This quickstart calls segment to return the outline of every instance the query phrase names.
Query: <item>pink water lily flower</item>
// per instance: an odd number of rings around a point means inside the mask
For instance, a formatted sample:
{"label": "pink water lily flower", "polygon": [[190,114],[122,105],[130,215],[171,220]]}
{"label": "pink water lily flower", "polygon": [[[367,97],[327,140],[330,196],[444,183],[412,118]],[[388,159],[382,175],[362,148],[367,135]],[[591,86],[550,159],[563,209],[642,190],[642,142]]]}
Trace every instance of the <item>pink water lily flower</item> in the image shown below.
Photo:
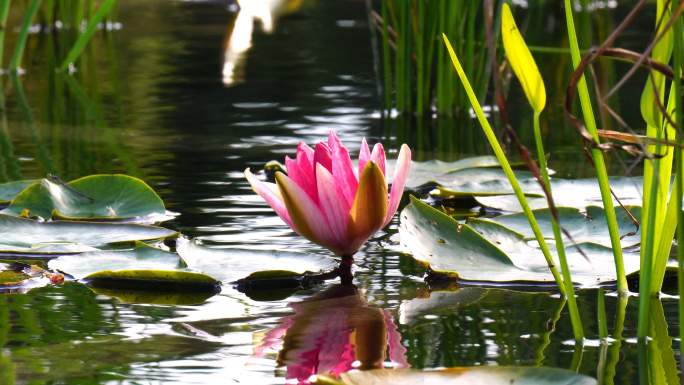
{"label": "pink water lily flower", "polygon": [[371,152],[365,139],[362,140],[357,169],[353,164],[348,151],[334,132],[330,132],[328,143],[318,142],[314,150],[303,142],[298,145],[295,159],[285,158],[288,174],[276,173],[276,184],[261,182],[246,168],[245,175],[252,187],[275,211],[285,222],[299,234],[341,256],[351,256],[377,231],[388,224],[396,212],[404,189],[411,161],[411,152],[407,145],[402,145],[395,167],[390,194],[386,177],[386,161],[384,149],[380,143],[376,144]]}

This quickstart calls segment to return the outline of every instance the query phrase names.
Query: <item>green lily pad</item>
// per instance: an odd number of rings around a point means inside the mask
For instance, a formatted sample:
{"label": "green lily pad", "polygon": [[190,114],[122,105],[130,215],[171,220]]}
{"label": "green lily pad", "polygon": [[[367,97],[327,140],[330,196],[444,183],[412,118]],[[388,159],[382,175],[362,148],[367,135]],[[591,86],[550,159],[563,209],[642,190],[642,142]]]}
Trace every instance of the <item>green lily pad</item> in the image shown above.
{"label": "green lily pad", "polygon": [[[602,207],[591,206],[586,208],[586,215],[576,208],[564,207],[557,207],[561,225],[571,236],[575,243],[595,243],[607,247],[611,247],[610,237],[606,223],[605,213]],[[621,244],[625,248],[640,244],[640,230],[634,224],[627,213],[619,208],[616,212],[620,233],[622,235]],[[503,225],[516,232],[523,234],[526,240],[535,240],[534,235],[527,219],[523,213],[515,213],[494,217],[489,220]],[[537,209],[534,213],[542,232],[547,239],[553,242],[552,216],[549,209]],[[640,219],[641,207],[627,207],[638,222]],[[570,242],[564,234],[565,246],[571,246]]]}
{"label": "green lily pad", "polygon": [[[412,253],[413,258],[428,265],[435,272],[452,276],[461,280],[469,281],[506,283],[555,284],[542,253],[535,242],[527,241],[524,235],[490,220],[473,220],[465,224],[459,224],[456,220],[412,197],[412,203],[402,211],[400,230],[401,242]],[[577,244],[588,257],[588,261],[575,247],[568,247],[566,252],[574,283],[582,287],[595,287],[601,284],[612,283],[616,280],[611,248],[587,242]],[[626,274],[637,271],[639,267],[639,253],[624,253]],[[552,254],[556,254],[550,242]]]}
{"label": "green lily pad", "polygon": [[188,271],[178,270],[145,270],[137,268],[129,270],[104,270],[88,275],[82,280],[92,287],[122,289],[128,289],[153,291],[162,292],[182,292],[189,291],[208,292],[214,294],[220,292],[220,282],[213,278],[205,274]]}
{"label": "green lily pad", "polygon": [[340,378],[341,382],[316,382],[321,384],[330,383],[340,383],[346,385],[385,385],[424,384],[439,385],[443,384],[456,385],[540,385],[544,384],[565,385],[594,385],[598,382],[593,378],[564,369],[545,367],[513,367],[479,366],[477,367],[461,367],[433,370],[399,369],[379,369],[364,371],[354,371],[341,374]]}
{"label": "green lily pad", "polygon": [[91,246],[71,243],[55,242],[53,243],[47,243],[35,244],[28,247],[25,247],[0,243],[0,256],[12,256],[21,259],[42,258],[47,259],[62,255],[75,254],[90,251],[99,250]]}
{"label": "green lily pad", "polygon": [[[598,183],[596,179],[551,179],[551,185],[553,192],[554,202],[557,207],[573,207],[582,209],[588,206],[602,206],[602,200]],[[642,204],[641,188],[643,181],[643,177],[610,177],[610,184],[613,191],[625,206],[638,206]],[[503,211],[516,212],[522,211],[515,195],[505,195],[489,194],[490,196],[477,195],[476,199],[481,205]],[[532,209],[548,208],[547,200],[543,195],[538,183],[529,181],[522,183],[523,190],[528,196],[528,203]],[[452,192],[445,191],[446,194],[459,193],[459,188]],[[613,197],[614,206],[618,204]]]}
{"label": "green lily pad", "polygon": [[165,228],[135,224],[128,224],[74,221],[60,221],[44,222],[7,215],[0,214],[0,232],[3,236],[2,242],[4,251],[21,252],[31,248],[38,247],[43,244],[67,244],[96,247],[114,243],[138,241],[158,240],[176,236],[176,232]]}
{"label": "green lily pad", "polygon": [[50,279],[39,273],[34,273],[14,264],[0,263],[0,294],[5,293],[21,293],[26,292],[33,288],[45,286],[50,282]]}
{"label": "green lily pad", "polygon": [[68,274],[79,280],[86,282],[88,286],[128,290],[142,289],[146,291],[202,291],[215,292],[218,288],[219,282],[210,276],[185,269],[179,255],[142,244],[139,244],[135,249],[120,251],[97,251],[59,257],[50,261],[48,267]]}
{"label": "green lily pad", "polygon": [[302,277],[312,274],[317,274],[330,271],[336,268],[338,263],[334,258],[321,255],[282,251],[273,251],[238,249],[222,249],[203,246],[195,240],[190,241],[181,237],[176,244],[178,252],[189,267],[202,271],[211,271],[215,277],[225,283],[239,283],[244,286],[267,289],[280,288],[291,286],[300,286]]}
{"label": "green lily pad", "polygon": [[[437,180],[437,188],[441,196],[450,197],[474,197],[493,196],[513,194],[513,191],[507,178],[503,171],[499,168],[469,168],[455,171],[441,175]],[[526,195],[536,197],[542,197],[543,193],[532,173],[526,170],[514,170],[514,173]]]}
{"label": "green lily pad", "polygon": [[10,202],[17,195],[23,190],[32,184],[36,182],[36,180],[19,180],[0,184],[0,204],[5,204]]}
{"label": "green lily pad", "polygon": [[[406,184],[407,188],[415,188],[430,183],[438,183],[442,180],[448,179],[452,173],[456,173],[461,170],[470,169],[474,169],[499,168],[500,166],[497,160],[494,156],[488,156],[486,155],[466,158],[451,162],[445,162],[437,160],[433,160],[422,162],[412,161],[410,172]],[[388,159],[387,162],[390,169],[394,167],[396,159]]]}
{"label": "green lily pad", "polygon": [[4,211],[16,215],[20,215],[27,210],[30,216],[38,216],[43,218],[115,220],[150,217],[163,217],[166,212],[164,205],[160,197],[142,180],[126,175],[114,174],[116,175],[93,175],[80,178],[65,184],[49,178],[44,179],[29,186],[15,197]]}
{"label": "green lily pad", "polygon": [[175,270],[183,268],[183,263],[177,254],[169,252],[143,244],[138,244],[136,248],[124,250],[101,250],[72,255],[62,256],[47,262],[50,269],[62,271],[70,275],[75,279],[80,280],[102,271],[135,270]]}

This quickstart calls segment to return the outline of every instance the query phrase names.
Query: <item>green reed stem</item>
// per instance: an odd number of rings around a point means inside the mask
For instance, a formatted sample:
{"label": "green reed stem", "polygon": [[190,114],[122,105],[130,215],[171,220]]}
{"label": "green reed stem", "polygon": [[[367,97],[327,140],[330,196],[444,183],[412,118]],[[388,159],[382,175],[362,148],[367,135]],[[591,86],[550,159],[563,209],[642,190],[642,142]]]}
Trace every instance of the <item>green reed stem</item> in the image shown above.
{"label": "green reed stem", "polygon": [[496,135],[490,125],[458,58],[455,53],[446,35],[442,33],[442,37],[454,67],[459,77],[480,124],[485,134],[496,157],[508,179],[515,194],[532,229],[536,239],[544,256],[550,271],[561,293],[565,295],[566,291],[561,277],[556,267],[547,244],[537,222],[533,212],[530,208],[525,196],[500,144]]}
{"label": "green reed stem", "polygon": [[674,44],[673,48],[674,62],[674,80],[675,106],[676,138],[678,146],[675,154],[676,164],[676,174],[675,179],[676,187],[672,194],[676,194],[677,212],[677,251],[678,269],[677,273],[678,279],[678,291],[680,299],[678,302],[679,312],[679,329],[680,341],[684,336],[684,296],[684,217],[682,204],[684,185],[684,150],[681,150],[684,140],[680,131],[684,129],[684,114],[682,110],[684,103],[681,87],[684,69],[684,36],[684,27],[681,15],[674,24]]}
{"label": "green reed stem", "polygon": [[23,54],[28,37],[30,27],[32,22],[40,7],[41,0],[31,0],[28,8],[24,16],[14,52],[9,63],[9,70],[12,72],[17,72],[20,67]]}
{"label": "green reed stem", "polygon": [[[639,299],[638,316],[637,337],[641,340],[645,340],[649,333],[649,324],[650,320],[649,315],[650,297],[653,266],[653,253],[648,251],[652,251],[655,239],[655,222],[656,210],[652,209],[646,213],[648,223],[652,224],[645,229],[646,235],[641,247],[647,250],[642,256],[640,267],[639,282]],[[656,181],[658,180],[658,170],[654,165],[654,183],[651,183],[648,203],[651,208],[655,207],[657,199],[657,194],[659,185]]]}
{"label": "green reed stem", "polygon": [[[617,290],[622,295],[627,293],[628,289],[624,266],[620,236],[617,219],[610,190],[610,186],[604,156],[600,149],[592,147],[591,152],[596,171],[608,226],[615,263],[617,282]],[[584,119],[587,129],[596,143],[601,143],[598,134],[597,127],[587,85],[583,74],[578,83],[577,87]],[[573,65],[573,68],[577,68],[581,60],[581,57],[573,18],[572,3],[570,0],[564,0],[566,21]]]}
{"label": "green reed stem", "polygon": [[[554,215],[551,215],[552,226],[555,242],[560,264],[564,287],[568,303],[568,308],[574,335],[576,340],[580,341],[584,339],[584,335],[582,323],[575,296],[574,287],[566,256],[566,252],[562,236],[560,225]],[[535,111],[533,116],[534,136],[541,175],[546,189],[552,198],[552,193],[541,133],[540,124],[540,112]]]}
{"label": "green reed stem", "polygon": [[0,67],[2,67],[4,52],[5,35],[7,26],[7,18],[9,13],[10,7],[10,0],[0,0]]}
{"label": "green reed stem", "polygon": [[68,67],[68,66],[76,61],[96,31],[98,26],[105,18],[108,13],[109,13],[116,2],[116,0],[104,0],[98,9],[89,20],[85,30],[80,35],[68,53],[65,59],[59,68],[59,71],[65,71]]}

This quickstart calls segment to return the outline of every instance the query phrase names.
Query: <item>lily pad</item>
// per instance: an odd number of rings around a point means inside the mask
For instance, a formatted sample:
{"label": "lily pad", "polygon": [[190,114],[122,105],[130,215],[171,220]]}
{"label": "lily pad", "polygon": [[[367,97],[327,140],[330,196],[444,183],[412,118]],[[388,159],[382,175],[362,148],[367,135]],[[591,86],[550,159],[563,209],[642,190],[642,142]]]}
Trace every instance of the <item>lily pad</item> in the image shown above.
{"label": "lily pad", "polygon": [[148,291],[176,291],[183,290],[206,291],[216,291],[220,282],[207,275],[185,269],[181,260],[177,254],[168,252],[140,243],[135,249],[123,251],[98,251],[60,257],[50,261],[47,265],[52,269],[58,270],[68,274],[95,287],[126,289],[144,289]]}
{"label": "lily pad", "polygon": [[[513,194],[513,191],[507,178],[503,171],[499,168],[469,168],[451,172],[440,176],[437,180],[437,187],[441,196],[448,197],[472,197],[493,196]],[[514,170],[514,173],[526,195],[534,197],[542,197],[543,193],[532,173],[526,170]]]}
{"label": "lily pad", "polygon": [[[460,280],[499,283],[556,284],[536,243],[527,241],[523,235],[497,223],[487,220],[473,220],[466,224],[459,224],[456,220],[412,197],[412,203],[402,211],[400,230],[401,242],[412,254],[415,259],[428,265],[435,272],[451,276]],[[593,287],[614,282],[616,278],[612,250],[598,244],[585,242],[578,245],[588,257],[588,261],[575,247],[568,247],[566,252],[574,283],[582,287]],[[639,253],[624,253],[625,267],[627,274],[637,271],[639,267]],[[552,254],[556,254],[551,243]]]}
{"label": "lily pad", "polygon": [[166,212],[164,205],[160,197],[142,180],[126,175],[114,174],[116,175],[91,175],[66,183],[53,179],[47,178],[32,184],[15,197],[4,211],[19,216],[27,210],[30,216],[38,216],[44,218],[116,220],[153,216],[163,216]]}
{"label": "lily pad", "polygon": [[176,236],[177,232],[160,227],[143,225],[76,221],[60,221],[44,222],[7,215],[0,213],[0,233],[2,237],[3,251],[14,251],[19,252],[45,244],[51,244],[62,243],[96,247],[114,243],[138,241],[158,240]]}
{"label": "lily pad", "polygon": [[24,247],[0,243],[0,256],[11,256],[20,259],[30,259],[34,258],[43,259],[49,259],[61,255],[76,254],[89,251],[94,251],[99,249],[90,246],[72,243],[55,242],[51,243],[44,243],[31,245],[30,247]]}
{"label": "lily pad", "polygon": [[228,249],[212,248],[201,245],[198,241],[180,238],[177,243],[178,252],[189,267],[202,271],[211,271],[215,277],[225,283],[239,283],[245,286],[269,288],[293,286],[298,286],[304,276],[332,271],[337,267],[338,263],[334,258],[321,255],[282,251],[273,251],[238,249]]}
{"label": "lily pad", "polygon": [[138,244],[136,248],[119,251],[105,251],[101,250],[74,255],[62,256],[52,260],[47,264],[50,269],[62,271],[72,276],[74,279],[81,280],[91,275],[104,270],[116,271],[119,270],[174,270],[182,268],[183,265],[180,258],[177,254],[169,252],[153,247],[142,244]]}
{"label": "lily pad", "polygon": [[22,293],[34,288],[44,286],[50,283],[50,279],[39,272],[28,271],[23,268],[23,265],[0,263],[0,294],[5,293]]}
{"label": "lily pad", "polygon": [[[442,180],[448,179],[450,175],[459,171],[467,169],[490,168],[499,168],[500,166],[497,160],[494,156],[488,156],[486,155],[466,158],[451,162],[445,162],[437,160],[433,160],[422,162],[413,161],[411,165],[411,170],[406,185],[409,188],[415,188],[430,183],[438,183]],[[396,160],[392,159],[387,160],[389,168],[394,167]]]}
{"label": "lily pad", "polygon": [[[594,385],[598,382],[593,378],[564,369],[544,367],[513,367],[479,366],[477,367],[461,367],[433,370],[399,369],[379,369],[364,371],[354,371],[341,374],[341,383],[347,385],[384,385],[425,384],[438,385],[442,384],[457,385],[512,385],[540,385],[544,384],[565,385]],[[322,384],[326,382],[317,382]]]}
{"label": "lily pad", "polygon": [[[553,192],[554,202],[557,207],[573,207],[582,209],[588,206],[602,206],[602,200],[598,183],[596,179],[551,179],[551,185]],[[643,177],[610,177],[610,186],[623,205],[630,206],[638,206],[642,204],[641,188],[643,181]],[[481,205],[502,211],[515,212],[522,211],[515,195],[502,195],[490,194],[490,196],[477,195],[476,199]],[[528,203],[532,209],[548,208],[548,204],[535,180],[532,184],[529,180],[522,184],[523,190],[528,196]],[[444,193],[459,193],[459,188],[452,192],[447,191]],[[614,206],[619,204],[613,197]]]}
{"label": "lily pad", "polygon": [[[606,223],[605,212],[602,207],[591,206],[586,208],[586,214],[582,213],[579,209],[567,207],[557,207],[561,225],[571,236],[574,242],[581,243],[589,242],[611,247],[610,237]],[[620,233],[622,237],[621,242],[623,249],[640,244],[640,229],[635,226],[628,214],[623,209],[616,210]],[[535,240],[534,235],[527,219],[523,213],[514,213],[487,219],[500,224],[523,235],[526,240]],[[552,216],[549,209],[538,209],[533,212],[546,239],[553,240]],[[640,221],[641,207],[627,207],[637,221]],[[570,246],[569,240],[564,236],[566,246]]]}
{"label": "lily pad", "polygon": [[23,190],[32,184],[36,182],[36,180],[19,180],[0,184],[0,204],[5,204],[10,202],[17,195]]}

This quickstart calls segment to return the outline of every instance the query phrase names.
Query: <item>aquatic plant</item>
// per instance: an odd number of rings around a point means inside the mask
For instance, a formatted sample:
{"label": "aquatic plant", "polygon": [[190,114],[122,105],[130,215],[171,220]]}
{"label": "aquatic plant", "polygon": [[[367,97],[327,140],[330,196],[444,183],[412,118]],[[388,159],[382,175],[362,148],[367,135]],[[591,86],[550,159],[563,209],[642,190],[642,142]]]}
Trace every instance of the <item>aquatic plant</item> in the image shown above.
{"label": "aquatic plant", "polygon": [[[68,34],[59,34],[59,36],[66,36],[70,40],[62,44],[71,47],[61,60],[61,64],[56,68],[61,71],[65,71],[76,62],[95,33],[99,28],[106,29],[107,27],[105,20],[112,11],[117,1],[113,0],[103,0],[95,11],[94,2],[60,2],[36,0],[31,0],[23,15],[18,37],[15,44],[13,52],[8,65],[9,71],[13,73],[20,73],[22,61],[32,26],[36,18],[41,11],[45,18],[45,25],[41,25],[41,29],[56,30],[65,27],[74,30],[73,38]],[[11,0],[0,0],[0,23],[3,29],[0,33],[0,65],[3,57],[5,42],[5,31],[7,27],[7,19],[10,12]]]}
{"label": "aquatic plant", "polygon": [[366,141],[362,140],[357,169],[355,168],[348,151],[334,132],[330,132],[328,143],[318,142],[314,150],[303,142],[298,145],[295,159],[285,158],[288,176],[281,172],[275,173],[276,184],[259,181],[248,168],[244,173],[255,192],[261,196],[288,225],[301,235],[341,256],[350,257],[377,231],[387,225],[395,214],[402,196],[411,161],[411,152],[407,145],[401,145],[389,196],[386,175],[386,162],[384,149],[381,143],[376,144],[371,152]]}
{"label": "aquatic plant", "polygon": [[[453,116],[466,111],[469,106],[466,95],[460,90],[453,87],[454,77],[446,51],[442,45],[438,44],[440,33],[444,32],[454,41],[456,51],[468,59],[465,65],[465,72],[473,80],[474,88],[480,100],[485,94],[489,83],[491,69],[486,45],[482,43],[487,33],[487,26],[479,17],[487,12],[488,5],[476,2],[441,0],[428,1],[422,0],[397,1],[393,0],[380,0],[380,12],[371,11],[371,20],[379,32],[382,54],[383,100],[384,108],[387,112],[394,107],[400,113],[414,114],[419,117],[430,116],[433,110],[442,116]],[[492,34],[498,34],[498,27]]]}

